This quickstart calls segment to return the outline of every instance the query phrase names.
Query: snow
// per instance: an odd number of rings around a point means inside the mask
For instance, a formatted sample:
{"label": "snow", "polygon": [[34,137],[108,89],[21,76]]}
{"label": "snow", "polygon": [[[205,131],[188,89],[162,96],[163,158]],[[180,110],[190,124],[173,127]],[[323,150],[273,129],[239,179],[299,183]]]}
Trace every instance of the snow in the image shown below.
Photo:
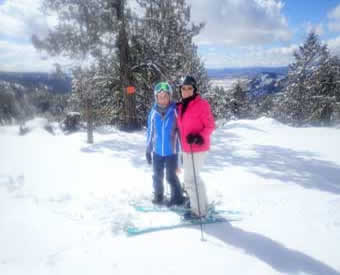
{"label": "snow", "polygon": [[[221,209],[241,211],[242,220],[204,226],[205,241],[201,241],[199,225],[128,237],[122,228],[141,215],[129,205],[129,201],[152,198],[152,173],[144,158],[145,132],[127,133],[108,127],[99,128],[94,134],[94,145],[87,144],[85,131],[64,136],[60,130],[53,136],[43,129],[46,122],[40,118],[30,122],[32,131],[24,136],[19,136],[18,126],[0,126],[0,274],[8,275],[35,274],[102,274],[231,274],[235,275],[274,274],[340,274],[339,244],[340,240],[340,128],[291,128],[267,117],[256,120],[241,120],[226,123],[214,132],[212,139],[212,148],[201,176],[206,180],[209,199],[219,201]],[[158,213],[164,218],[168,213]]]}
{"label": "snow", "polygon": [[230,90],[231,89],[239,82],[248,82],[248,79],[245,77],[229,77],[231,78],[217,79],[212,79],[210,82],[210,84],[214,87],[218,87],[222,88],[226,90]]}

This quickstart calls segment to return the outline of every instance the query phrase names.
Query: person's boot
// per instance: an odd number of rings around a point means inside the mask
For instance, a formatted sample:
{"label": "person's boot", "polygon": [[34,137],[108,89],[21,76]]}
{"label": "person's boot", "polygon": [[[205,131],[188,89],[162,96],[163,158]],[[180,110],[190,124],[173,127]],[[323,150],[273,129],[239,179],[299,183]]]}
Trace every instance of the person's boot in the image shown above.
{"label": "person's boot", "polygon": [[175,182],[174,184],[170,185],[171,194],[170,199],[167,203],[166,205],[169,207],[174,206],[180,206],[184,204],[184,199],[181,188],[179,183]]}
{"label": "person's boot", "polygon": [[178,206],[182,206],[184,204],[185,200],[183,196],[178,195],[176,196],[171,196],[171,199],[166,203],[167,207]]}
{"label": "person's boot", "polygon": [[[188,212],[185,212],[183,217],[185,221],[186,220],[191,221],[196,221],[202,219],[199,216],[194,213],[190,211],[186,211]],[[204,218],[203,216],[202,218]]]}
{"label": "person's boot", "polygon": [[172,185],[171,188],[171,194],[170,199],[167,203],[168,208],[169,207],[176,206],[180,206],[184,204],[184,198],[181,191],[180,187],[176,185]]}
{"label": "person's boot", "polygon": [[190,198],[188,197],[184,197],[184,200],[183,205],[185,209],[190,209],[191,207],[190,202]]}
{"label": "person's boot", "polygon": [[153,199],[152,198],[152,203],[155,204],[159,205],[163,204],[163,195],[155,195]]}

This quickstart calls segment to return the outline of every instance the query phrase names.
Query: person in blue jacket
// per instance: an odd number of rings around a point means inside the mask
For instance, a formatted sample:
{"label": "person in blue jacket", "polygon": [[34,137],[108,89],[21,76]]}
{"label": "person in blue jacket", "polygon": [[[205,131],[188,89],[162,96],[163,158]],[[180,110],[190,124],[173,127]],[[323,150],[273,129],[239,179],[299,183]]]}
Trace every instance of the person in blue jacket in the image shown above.
{"label": "person in blue jacket", "polygon": [[[148,115],[147,128],[147,136],[146,157],[147,161],[150,165],[153,164],[153,181],[154,197],[152,201],[155,204],[166,204],[167,206],[180,205],[184,203],[184,199],[182,189],[176,173],[178,166],[179,136],[177,125],[177,119],[176,104],[171,100],[172,94],[172,89],[168,82],[159,82],[154,89],[155,102]],[[170,187],[170,191],[171,193],[169,202],[164,200],[164,187],[163,183],[164,173],[164,169],[166,173],[166,179]]]}

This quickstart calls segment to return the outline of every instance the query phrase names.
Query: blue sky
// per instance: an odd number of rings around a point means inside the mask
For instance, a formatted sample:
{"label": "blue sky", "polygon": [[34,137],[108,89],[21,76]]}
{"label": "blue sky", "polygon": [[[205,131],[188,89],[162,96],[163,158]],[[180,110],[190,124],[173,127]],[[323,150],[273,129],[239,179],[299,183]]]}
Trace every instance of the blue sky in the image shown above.
{"label": "blue sky", "polygon": [[[327,44],[332,54],[340,55],[340,0],[186,0],[192,6],[192,21],[197,22],[206,22],[205,28],[195,39],[200,54],[208,68],[264,66],[284,66],[292,62],[292,53],[304,40],[309,31],[313,29],[319,34],[322,41]],[[55,62],[69,65],[70,61],[62,58],[47,58],[36,51],[30,43],[30,35],[35,34],[42,36],[55,24],[55,18],[45,18],[39,11],[40,0],[0,0],[0,53],[0,71],[51,71]],[[133,0],[129,0],[133,6]]]}
{"label": "blue sky", "polygon": [[319,34],[322,41],[328,44],[333,54],[340,54],[340,0],[284,0],[280,1],[270,0],[216,0],[212,1],[202,0],[189,0],[192,2],[193,18],[197,21],[206,21],[206,27],[196,40],[199,45],[199,51],[205,62],[207,67],[215,68],[224,67],[265,66],[283,66],[289,64],[292,60],[292,53],[305,39],[307,34],[313,29]]}

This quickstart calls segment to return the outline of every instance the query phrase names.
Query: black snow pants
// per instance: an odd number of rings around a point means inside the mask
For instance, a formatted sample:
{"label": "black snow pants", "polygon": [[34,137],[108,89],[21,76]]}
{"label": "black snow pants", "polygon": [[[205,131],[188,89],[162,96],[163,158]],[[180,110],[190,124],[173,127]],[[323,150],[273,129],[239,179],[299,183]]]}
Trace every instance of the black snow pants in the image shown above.
{"label": "black snow pants", "polygon": [[166,173],[166,180],[170,186],[170,190],[171,194],[170,201],[176,203],[184,199],[183,197],[181,185],[176,173],[176,170],[178,166],[178,155],[162,156],[158,155],[155,153],[153,153],[153,185],[155,198],[159,200],[163,200],[164,194],[164,187],[163,183],[164,175],[164,169]]}

